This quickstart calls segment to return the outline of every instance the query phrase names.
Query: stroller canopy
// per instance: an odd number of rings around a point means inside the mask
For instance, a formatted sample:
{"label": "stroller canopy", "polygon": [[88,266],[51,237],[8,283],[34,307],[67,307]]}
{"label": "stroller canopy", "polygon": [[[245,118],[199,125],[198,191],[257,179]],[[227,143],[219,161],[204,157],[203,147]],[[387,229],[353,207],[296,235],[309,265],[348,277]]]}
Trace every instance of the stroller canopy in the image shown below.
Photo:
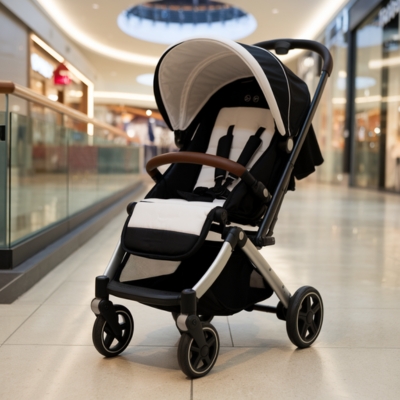
{"label": "stroller canopy", "polygon": [[281,135],[293,136],[297,134],[301,120],[308,109],[310,98],[306,84],[284,66],[276,56],[269,51],[259,47],[241,44],[228,40],[220,40],[208,38],[198,38],[184,41],[168,48],[161,58],[156,68],[154,83],[155,98],[161,114],[171,130],[186,130],[202,108],[214,93],[224,86],[239,79],[252,77],[256,79],[267,101],[278,130]]}

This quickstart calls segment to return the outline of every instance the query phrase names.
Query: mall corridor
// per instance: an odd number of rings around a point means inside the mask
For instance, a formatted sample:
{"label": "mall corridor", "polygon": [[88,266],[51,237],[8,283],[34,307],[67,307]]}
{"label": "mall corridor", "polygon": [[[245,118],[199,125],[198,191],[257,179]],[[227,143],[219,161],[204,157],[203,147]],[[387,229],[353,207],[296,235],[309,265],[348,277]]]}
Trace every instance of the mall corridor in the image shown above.
{"label": "mall corridor", "polygon": [[400,399],[400,0],[0,0],[0,400],[396,400]]}
{"label": "mall corridor", "polygon": [[[130,346],[120,356],[110,359],[103,358],[92,345],[91,334],[94,317],[89,305],[94,295],[94,277],[102,273],[120,235],[126,214],[122,213],[30,290],[11,305],[0,305],[0,371],[0,396],[1,400],[106,399],[248,399],[361,399],[397,399],[400,388],[399,374],[400,356],[400,204],[396,195],[305,182],[293,193],[287,193],[276,229],[276,245],[263,249],[263,254],[292,292],[303,285],[312,285],[320,291],[325,305],[324,325],[320,336],[311,348],[297,351],[287,337],[284,323],[272,315],[245,311],[230,317],[215,317],[213,323],[220,334],[221,350],[216,365],[206,377],[195,380],[187,379],[179,368],[176,357],[179,334],[170,314],[125,300],[115,299],[116,303],[124,304],[131,310],[136,326]],[[275,305],[277,301],[275,296],[266,302]]]}

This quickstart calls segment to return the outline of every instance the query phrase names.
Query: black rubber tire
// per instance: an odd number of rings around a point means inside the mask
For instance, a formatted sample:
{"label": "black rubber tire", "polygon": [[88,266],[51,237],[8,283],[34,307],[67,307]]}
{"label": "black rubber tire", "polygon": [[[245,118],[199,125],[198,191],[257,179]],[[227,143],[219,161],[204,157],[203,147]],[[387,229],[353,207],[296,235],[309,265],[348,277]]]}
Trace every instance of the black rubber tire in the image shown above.
{"label": "black rubber tire", "polygon": [[291,342],[299,348],[308,348],[316,340],[320,332],[322,325],[324,312],[322,299],[318,291],[312,287],[306,286],[298,289],[290,299],[286,317],[286,325],[287,333]]}
{"label": "black rubber tire", "polygon": [[209,373],[213,367],[218,357],[220,345],[219,336],[214,326],[208,323],[203,323],[203,330],[208,348],[208,353],[205,357],[201,355],[201,350],[196,345],[193,338],[186,332],[182,333],[178,346],[178,353],[177,351],[179,365],[183,373],[189,378],[194,379],[202,377]]}
{"label": "black rubber tire", "polygon": [[110,327],[103,316],[97,316],[93,327],[92,336],[93,344],[99,353],[106,357],[115,357],[125,350],[129,344],[133,335],[134,329],[134,323],[133,318],[129,310],[125,307],[121,305],[113,305],[118,316],[118,319],[122,329],[122,337],[118,340],[113,333]]}

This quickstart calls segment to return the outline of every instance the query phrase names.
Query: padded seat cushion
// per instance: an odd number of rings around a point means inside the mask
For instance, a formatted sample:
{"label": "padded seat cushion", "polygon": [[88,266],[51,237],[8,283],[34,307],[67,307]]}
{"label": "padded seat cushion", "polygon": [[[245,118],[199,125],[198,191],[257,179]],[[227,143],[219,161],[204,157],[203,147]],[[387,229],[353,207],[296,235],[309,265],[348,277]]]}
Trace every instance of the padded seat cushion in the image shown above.
{"label": "padded seat cushion", "polygon": [[132,254],[169,260],[181,260],[193,254],[205,240],[211,225],[216,207],[222,207],[225,200],[216,200],[212,202],[191,202],[181,199],[161,199],[151,198],[143,200],[136,204],[131,215],[127,219],[122,235],[122,244],[125,251]]}
{"label": "padded seat cushion", "polygon": [[[243,150],[250,136],[254,135],[260,127],[266,128],[261,137],[262,143],[253,156],[246,168],[250,169],[258,159],[266,150],[269,146],[275,131],[275,127],[273,118],[269,109],[250,107],[232,107],[221,109],[217,117],[206,153],[213,155],[217,155],[218,140],[227,134],[229,126],[234,125],[232,146],[230,150],[229,159],[236,162]],[[197,181],[195,187],[214,187],[214,174],[215,168],[207,166],[203,166]],[[237,180],[228,188],[231,189],[237,184],[239,180]]]}

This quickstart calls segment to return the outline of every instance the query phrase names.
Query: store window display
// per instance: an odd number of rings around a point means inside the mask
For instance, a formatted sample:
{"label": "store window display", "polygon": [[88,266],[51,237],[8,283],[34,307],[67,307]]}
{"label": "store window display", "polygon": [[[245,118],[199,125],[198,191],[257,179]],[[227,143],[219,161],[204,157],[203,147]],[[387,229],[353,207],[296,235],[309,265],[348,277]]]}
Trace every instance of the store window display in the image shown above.
{"label": "store window display", "polygon": [[[383,188],[396,191],[400,191],[400,90],[400,48],[399,17],[398,10],[389,13],[387,8],[390,4],[378,10],[360,26],[356,33],[357,56],[356,54],[356,92],[355,98],[356,110],[354,121],[355,129],[355,184],[362,187]],[[364,86],[357,85],[359,81],[364,81]]]}

